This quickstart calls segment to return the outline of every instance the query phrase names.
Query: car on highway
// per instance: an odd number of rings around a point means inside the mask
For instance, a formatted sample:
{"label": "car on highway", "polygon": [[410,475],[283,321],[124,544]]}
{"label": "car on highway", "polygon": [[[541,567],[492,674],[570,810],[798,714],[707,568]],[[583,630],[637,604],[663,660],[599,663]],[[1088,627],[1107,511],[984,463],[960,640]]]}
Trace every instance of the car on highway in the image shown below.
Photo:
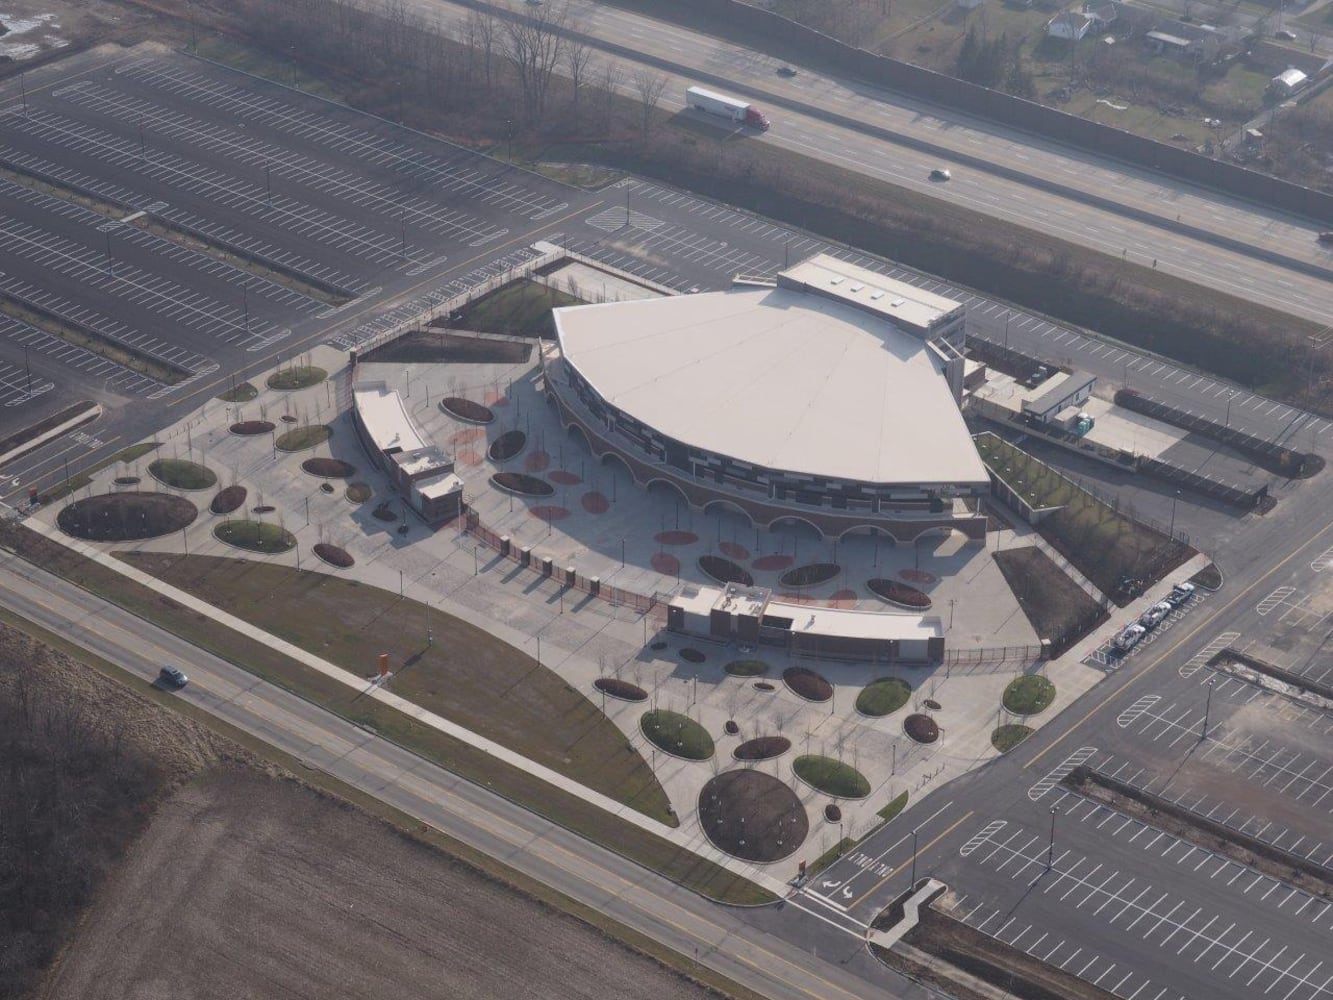
{"label": "car on highway", "polygon": [[1274,37],[1281,40],[1290,41],[1294,41],[1298,38],[1295,33],[1286,29],[1281,29],[1274,32]]}
{"label": "car on highway", "polygon": [[1163,621],[1170,613],[1174,607],[1169,601],[1162,601],[1152,606],[1139,617],[1139,624],[1148,629],[1153,629]]}
{"label": "car on highway", "polygon": [[1174,607],[1178,607],[1184,604],[1194,595],[1196,588],[1194,584],[1187,581],[1173,585],[1172,590],[1166,599]]}
{"label": "car on highway", "polygon": [[1333,231],[1325,231],[1319,233],[1317,237],[1318,242],[1325,244],[1333,244]]}
{"label": "car on highway", "polygon": [[1132,649],[1147,633],[1148,629],[1136,622],[1129,625],[1118,634],[1112,642],[1113,647],[1117,652],[1125,653]]}
{"label": "car on highway", "polygon": [[797,70],[789,65],[784,65],[777,70],[777,75],[786,78],[790,78],[797,75]]}
{"label": "car on highway", "polygon": [[933,168],[930,173],[929,176],[932,181],[947,181],[951,180],[951,171],[946,168]]}
{"label": "car on highway", "polygon": [[170,665],[163,665],[159,672],[159,680],[168,685],[178,688],[184,687],[189,681],[188,676],[178,667]]}

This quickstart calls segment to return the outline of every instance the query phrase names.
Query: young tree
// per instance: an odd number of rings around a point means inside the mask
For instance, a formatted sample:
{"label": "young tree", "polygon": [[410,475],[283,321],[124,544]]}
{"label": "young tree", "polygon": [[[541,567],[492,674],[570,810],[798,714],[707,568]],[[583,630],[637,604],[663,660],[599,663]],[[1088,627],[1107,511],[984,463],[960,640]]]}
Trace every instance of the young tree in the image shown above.
{"label": "young tree", "polygon": [[633,75],[632,82],[640,103],[641,119],[641,135],[647,137],[650,128],[652,115],[657,108],[669,79],[666,75],[644,66],[636,69]]}
{"label": "young tree", "polygon": [[567,39],[565,45],[565,64],[571,84],[571,103],[574,110],[578,110],[581,89],[586,79],[591,75],[592,61],[592,51],[587,44],[577,39]]}

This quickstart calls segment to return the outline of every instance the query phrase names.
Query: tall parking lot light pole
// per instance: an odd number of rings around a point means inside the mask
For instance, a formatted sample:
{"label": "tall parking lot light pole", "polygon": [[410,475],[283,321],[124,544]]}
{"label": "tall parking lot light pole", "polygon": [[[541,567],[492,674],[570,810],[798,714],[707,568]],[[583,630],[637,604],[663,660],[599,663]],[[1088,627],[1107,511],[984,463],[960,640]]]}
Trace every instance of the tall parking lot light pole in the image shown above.
{"label": "tall parking lot light pole", "polygon": [[1172,539],[1174,539],[1174,527],[1176,515],[1176,506],[1182,492],[1178,488],[1173,494],[1172,505],[1171,524],[1169,534]]}
{"label": "tall parking lot light pole", "polygon": [[1049,872],[1053,865],[1053,857],[1056,816],[1059,808],[1053,806],[1050,811],[1051,820],[1050,827],[1050,833],[1046,868]]}
{"label": "tall parking lot light pole", "polygon": [[1214,682],[1214,680],[1210,679],[1207,686],[1206,699],[1205,714],[1199,739],[1201,743],[1207,736],[1209,718],[1210,716],[1211,698]]}

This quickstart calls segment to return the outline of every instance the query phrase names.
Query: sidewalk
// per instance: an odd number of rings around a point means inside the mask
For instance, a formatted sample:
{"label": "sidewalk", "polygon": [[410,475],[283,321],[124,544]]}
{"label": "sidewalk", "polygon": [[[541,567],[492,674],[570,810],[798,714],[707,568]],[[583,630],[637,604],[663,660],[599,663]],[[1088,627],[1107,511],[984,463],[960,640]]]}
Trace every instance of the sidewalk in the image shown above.
{"label": "sidewalk", "polygon": [[[270,648],[326,676],[473,747],[584,800],[644,830],[669,841],[759,885],[781,897],[787,893],[787,884],[758,868],[717,850],[689,832],[690,823],[678,828],[667,827],[602,794],[592,790],[493,741],[422,708],[377,684],[369,682],[303,649],[265,632],[261,638]],[[226,627],[250,636],[258,634],[254,626],[117,559],[110,554],[72,538],[38,518],[27,519],[26,527]]]}

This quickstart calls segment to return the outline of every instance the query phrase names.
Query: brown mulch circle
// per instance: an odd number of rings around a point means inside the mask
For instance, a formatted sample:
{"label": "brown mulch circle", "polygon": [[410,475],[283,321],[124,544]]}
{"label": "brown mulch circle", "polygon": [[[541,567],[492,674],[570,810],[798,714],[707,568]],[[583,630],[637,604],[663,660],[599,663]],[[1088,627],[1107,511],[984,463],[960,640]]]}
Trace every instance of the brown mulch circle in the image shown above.
{"label": "brown mulch circle", "polygon": [[805,809],[799,798],[783,780],[755,769],[738,769],[720,774],[709,781],[700,792],[697,809],[700,825],[713,845],[733,856],[755,862],[773,862],[789,856],[796,851],[808,836],[809,826]]}
{"label": "brown mulch circle", "polygon": [[321,492],[328,494],[332,494],[334,491],[332,484],[326,482],[320,484],[319,488]]}
{"label": "brown mulch circle", "polygon": [[537,505],[529,508],[529,515],[545,522],[551,522],[563,520],[571,516],[571,512],[568,508],[558,505]]}
{"label": "brown mulch circle", "polygon": [[266,420],[249,420],[233,423],[228,430],[234,434],[242,436],[249,436],[265,434],[274,431],[276,425]]}
{"label": "brown mulch circle", "polygon": [[739,732],[739,724],[734,720],[728,720],[724,725],[724,732],[728,735],[737,735]]}
{"label": "brown mulch circle", "polygon": [[547,478],[558,484],[567,486],[579,484],[583,481],[579,475],[565,470],[556,470],[548,473]]}
{"label": "brown mulch circle", "polygon": [[937,723],[929,716],[922,714],[913,714],[906,717],[903,724],[905,733],[916,742],[922,744],[930,744],[936,742],[939,737],[939,729]]}
{"label": "brown mulch circle", "polygon": [[650,564],[656,572],[666,575],[679,575],[681,564],[676,556],[663,552],[658,552],[651,557]]}
{"label": "brown mulch circle", "polygon": [[843,589],[835,592],[830,596],[827,603],[832,607],[842,609],[849,609],[855,607],[858,597],[856,591],[848,589]]}
{"label": "brown mulch circle", "polygon": [[833,688],[830,682],[815,671],[802,667],[791,667],[783,672],[783,681],[794,693],[806,700],[814,702],[826,702],[833,696]]}
{"label": "brown mulch circle", "polygon": [[837,805],[831,803],[826,805],[823,812],[826,820],[831,823],[838,823],[842,818],[841,808]]}
{"label": "brown mulch circle", "polygon": [[657,533],[653,536],[655,541],[662,545],[672,546],[693,544],[698,541],[698,535],[690,531],[679,529],[668,529]]}
{"label": "brown mulch circle", "polygon": [[274,512],[276,509],[274,505],[261,504],[263,505],[258,505],[252,508],[252,512],[256,514],[265,514]]}
{"label": "brown mulch circle", "polygon": [[594,514],[602,514],[607,512],[610,507],[609,499],[601,493],[597,491],[589,491],[581,496],[581,503],[586,512]]}
{"label": "brown mulch circle", "polygon": [[747,560],[750,556],[749,550],[745,547],[737,543],[729,541],[725,541],[720,543],[718,547],[722,554],[734,560]]}
{"label": "brown mulch circle", "polygon": [[492,442],[488,450],[488,455],[492,461],[505,461],[518,455],[524,448],[527,442],[527,435],[521,430],[511,430],[503,433]]}
{"label": "brown mulch circle", "polygon": [[555,491],[553,487],[543,479],[537,477],[515,472],[499,472],[492,475],[490,479],[493,484],[505,491],[526,496],[541,497],[547,497],[553,495]]}
{"label": "brown mulch circle", "polygon": [[440,402],[440,407],[446,412],[457,419],[478,424],[488,424],[493,422],[495,418],[493,411],[488,407],[480,403],[460,397],[447,397]]}
{"label": "brown mulch circle", "polygon": [[289,414],[285,414],[280,417],[282,422],[289,423],[295,423],[298,419],[295,415]]}
{"label": "brown mulch circle", "polygon": [[928,595],[917,589],[899,581],[883,578],[877,578],[867,581],[866,585],[876,596],[889,603],[913,610],[925,610],[930,608],[932,603]]}
{"label": "brown mulch circle", "polygon": [[196,519],[198,512],[194,504],[184,497],[164,493],[125,491],[90,496],[67,505],[58,513],[57,522],[62,530],[73,537],[98,542],[139,540],[163,536],[185,528]]}
{"label": "brown mulch circle", "polygon": [[784,570],[794,564],[795,560],[792,556],[780,554],[771,554],[758,557],[751,562],[751,567],[756,570],[763,571],[771,571]]}
{"label": "brown mulch circle", "polygon": [[925,571],[913,568],[906,568],[898,571],[898,574],[901,578],[910,582],[925,585],[930,585],[938,582],[938,578],[935,574]]}
{"label": "brown mulch circle", "polygon": [[340,547],[326,543],[318,543],[313,547],[315,553],[322,561],[339,568],[347,568],[354,565],[355,560],[348,552]]}
{"label": "brown mulch circle", "polygon": [[529,472],[541,472],[546,470],[550,464],[550,454],[543,450],[539,449],[527,455],[524,460],[524,468]]}
{"label": "brown mulch circle", "polygon": [[455,460],[456,464],[469,467],[479,466],[483,461],[483,456],[478,452],[470,448],[465,448],[455,452]]}
{"label": "brown mulch circle", "polygon": [[776,690],[774,685],[765,681],[755,681],[753,687],[757,690],[767,692],[771,692]]}
{"label": "brown mulch circle", "polygon": [[703,555],[697,559],[698,568],[711,578],[721,583],[735,583],[745,586],[753,586],[754,580],[750,573],[736,563],[718,556],[710,555]]}
{"label": "brown mulch circle", "polygon": [[750,739],[740,744],[732,753],[737,760],[756,761],[767,760],[780,756],[792,747],[791,741],[783,736],[766,736]]}
{"label": "brown mulch circle", "polygon": [[456,447],[485,440],[487,432],[481,427],[470,427],[461,429],[451,434],[447,440],[451,446]]}
{"label": "brown mulch circle", "polygon": [[210,511],[215,514],[228,514],[240,508],[245,502],[247,495],[247,490],[244,486],[233,485],[224,488],[215,496],[210,504]]}
{"label": "brown mulch circle", "polygon": [[622,700],[632,702],[641,702],[646,700],[648,696],[647,692],[639,686],[624,680],[608,677],[601,677],[594,681],[594,687],[609,696]]}
{"label": "brown mulch circle", "polygon": [[124,486],[137,485],[141,482],[141,478],[137,476],[119,476],[114,479],[114,484],[118,486]]}
{"label": "brown mulch circle", "polygon": [[925,699],[922,704],[928,709],[934,711],[938,711],[942,709],[942,705],[937,701],[933,699]]}
{"label": "brown mulch circle", "polygon": [[680,650],[679,654],[682,659],[691,663],[702,663],[706,661],[706,654],[699,650],[691,647],[687,647]]}
{"label": "brown mulch circle", "polygon": [[351,477],[356,471],[354,466],[343,460],[327,457],[317,457],[305,460],[302,464],[302,469],[309,474],[325,478],[347,479]]}
{"label": "brown mulch circle", "polygon": [[779,579],[780,585],[788,587],[801,587],[816,586],[833,580],[843,571],[839,565],[832,563],[810,563],[788,570]]}
{"label": "brown mulch circle", "polygon": [[392,522],[398,520],[398,515],[387,505],[383,504],[373,509],[372,516],[378,520],[386,522]]}

